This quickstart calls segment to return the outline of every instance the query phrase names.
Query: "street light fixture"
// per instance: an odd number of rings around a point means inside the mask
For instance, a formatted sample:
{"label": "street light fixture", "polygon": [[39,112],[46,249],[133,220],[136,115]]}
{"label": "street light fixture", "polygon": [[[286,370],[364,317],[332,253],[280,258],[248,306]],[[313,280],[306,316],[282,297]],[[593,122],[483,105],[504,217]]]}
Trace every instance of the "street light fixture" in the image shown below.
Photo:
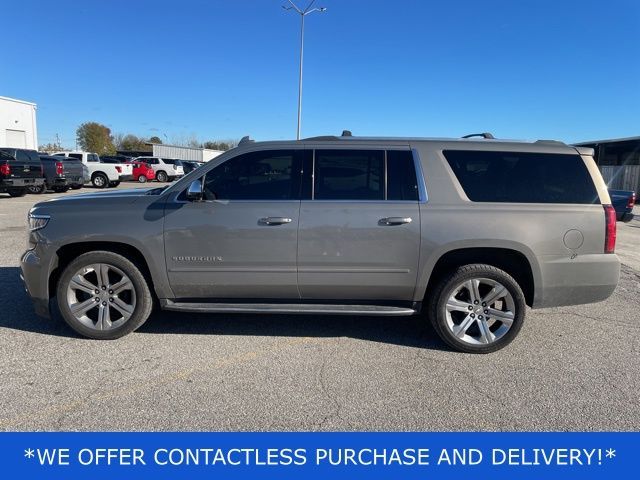
{"label": "street light fixture", "polygon": [[297,140],[300,140],[301,128],[301,118],[302,96],[303,61],[304,45],[304,29],[305,17],[310,14],[316,12],[324,13],[327,9],[323,7],[313,7],[315,0],[312,0],[305,9],[301,9],[294,4],[292,0],[288,0],[290,5],[288,6],[283,5],[282,8],[288,11],[292,10],[299,14],[301,18],[300,52],[299,67],[299,92],[298,99]]}

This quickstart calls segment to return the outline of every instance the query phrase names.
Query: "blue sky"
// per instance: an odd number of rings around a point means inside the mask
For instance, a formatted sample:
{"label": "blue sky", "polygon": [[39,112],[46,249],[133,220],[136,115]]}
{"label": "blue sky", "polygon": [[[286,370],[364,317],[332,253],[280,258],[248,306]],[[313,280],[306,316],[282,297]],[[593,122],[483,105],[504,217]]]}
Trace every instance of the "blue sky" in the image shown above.
{"label": "blue sky", "polygon": [[[350,128],[356,135],[455,136],[487,130],[502,138],[551,138],[572,141],[640,135],[640,2],[633,0],[592,1],[530,0],[440,1],[316,0],[329,11],[307,17],[303,119],[303,136],[334,133]],[[25,0],[5,2],[2,8],[4,46],[0,54],[0,95],[35,101],[38,105],[39,142],[48,143],[59,133],[65,146],[73,146],[77,126],[84,121],[99,121],[114,131],[145,136],[157,135],[170,141],[196,136],[199,140],[235,138],[248,134],[259,140],[294,138],[296,125],[299,17],[281,9],[284,0],[180,0],[41,1]]]}

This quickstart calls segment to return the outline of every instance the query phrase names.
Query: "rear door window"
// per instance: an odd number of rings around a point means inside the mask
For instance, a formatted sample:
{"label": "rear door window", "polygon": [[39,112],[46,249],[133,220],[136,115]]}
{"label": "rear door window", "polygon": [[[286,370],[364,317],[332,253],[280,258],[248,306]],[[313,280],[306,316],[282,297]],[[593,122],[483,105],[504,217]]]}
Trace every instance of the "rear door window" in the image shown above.
{"label": "rear door window", "polygon": [[470,201],[479,202],[541,203],[576,204],[588,204],[599,203],[599,198],[593,181],[582,158],[576,154],[556,154],[455,150],[447,150],[442,152]]}
{"label": "rear door window", "polygon": [[77,160],[82,160],[82,154],[70,153],[67,155],[72,158],[79,159]]}
{"label": "rear door window", "polygon": [[416,201],[419,199],[416,169],[414,159],[411,151],[397,151],[389,150],[387,153],[387,200],[406,201]]}
{"label": "rear door window", "polygon": [[314,200],[384,200],[385,196],[384,181],[384,150],[315,150],[314,190]]}

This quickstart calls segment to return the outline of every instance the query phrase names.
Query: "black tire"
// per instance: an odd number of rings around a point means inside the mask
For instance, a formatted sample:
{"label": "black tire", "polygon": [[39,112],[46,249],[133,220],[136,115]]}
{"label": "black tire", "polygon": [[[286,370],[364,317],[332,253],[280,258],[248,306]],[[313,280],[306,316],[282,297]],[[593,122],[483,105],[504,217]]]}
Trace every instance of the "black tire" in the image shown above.
{"label": "black tire", "polygon": [[114,181],[109,183],[109,187],[114,188],[120,185],[121,182],[119,181]]}
{"label": "black tire", "polygon": [[12,197],[22,197],[26,195],[27,193],[27,187],[9,187],[11,188],[7,188],[7,193]]}
{"label": "black tire", "polygon": [[[524,322],[526,306],[525,297],[518,283],[506,272],[493,266],[484,264],[471,264],[460,267],[455,271],[441,280],[435,287],[427,303],[427,314],[435,331],[444,342],[455,350],[468,353],[490,353],[504,348],[516,337]],[[455,288],[463,282],[476,278],[485,278],[498,282],[505,287],[513,299],[515,310],[511,327],[502,337],[488,344],[473,344],[463,341],[454,335],[447,324],[446,311],[446,305]]]}
{"label": "black tire", "polygon": [[158,171],[156,175],[156,180],[159,182],[166,183],[168,180],[168,176],[166,172],[162,171]]}
{"label": "black tire", "polygon": [[53,190],[54,192],[59,193],[64,193],[68,191],[69,189],[69,187],[54,187]]}
{"label": "black tire", "polygon": [[28,191],[28,193],[33,194],[41,194],[45,192],[46,190],[46,186],[47,185],[44,184],[35,186],[37,185],[27,187]]}
{"label": "black tire", "polygon": [[97,188],[105,188],[109,185],[109,181],[106,175],[102,173],[98,172],[93,175],[91,181],[93,186]]}
{"label": "black tire", "polygon": [[[75,331],[81,335],[92,339],[107,340],[117,339],[134,331],[144,324],[152,311],[153,299],[147,281],[144,276],[136,265],[121,255],[107,251],[93,251],[81,255],[70,263],[64,270],[60,278],[56,289],[58,310],[65,322]],[[136,304],[131,316],[124,324],[109,330],[98,330],[90,328],[74,317],[66,300],[67,289],[73,275],[85,266],[99,263],[107,264],[116,267],[126,274],[133,284],[136,296]]]}
{"label": "black tire", "polygon": [[139,175],[138,179],[137,179],[139,183],[146,183],[148,179],[147,178],[145,175]]}

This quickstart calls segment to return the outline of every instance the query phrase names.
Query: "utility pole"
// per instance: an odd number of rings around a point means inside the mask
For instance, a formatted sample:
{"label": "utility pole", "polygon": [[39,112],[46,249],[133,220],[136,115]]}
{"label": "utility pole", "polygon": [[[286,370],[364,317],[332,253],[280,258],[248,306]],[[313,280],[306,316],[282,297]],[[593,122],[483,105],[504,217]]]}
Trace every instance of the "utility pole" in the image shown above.
{"label": "utility pole", "polygon": [[289,6],[282,6],[286,10],[292,10],[299,14],[301,18],[300,48],[299,67],[298,103],[297,120],[297,134],[296,139],[299,140],[301,133],[301,121],[302,99],[303,75],[304,40],[304,35],[305,17],[310,14],[316,12],[324,13],[327,9],[323,7],[312,8],[316,0],[312,0],[305,9],[301,9],[294,4],[292,0],[288,0]]}

